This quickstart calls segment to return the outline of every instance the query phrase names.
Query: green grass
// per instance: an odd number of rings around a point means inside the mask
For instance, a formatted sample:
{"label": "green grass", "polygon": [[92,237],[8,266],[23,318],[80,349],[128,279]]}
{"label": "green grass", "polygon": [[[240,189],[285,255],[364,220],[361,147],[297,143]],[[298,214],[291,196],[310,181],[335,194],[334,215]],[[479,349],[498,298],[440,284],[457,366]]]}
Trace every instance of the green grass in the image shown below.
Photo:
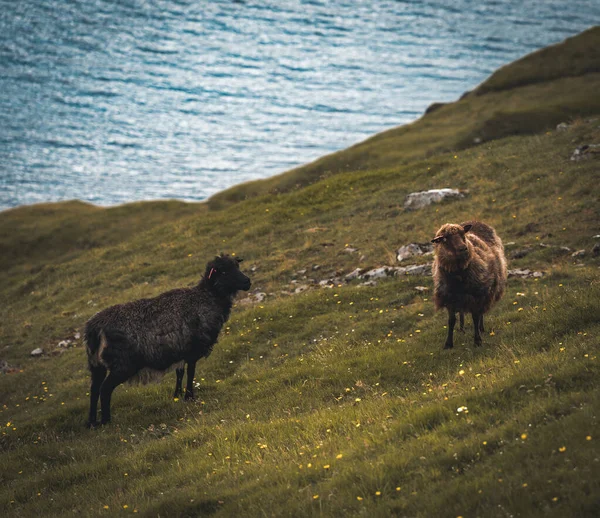
{"label": "green grass", "polygon": [[[0,376],[0,506],[12,516],[112,515],[134,513],[151,516],[243,515],[304,516],[596,516],[600,511],[598,314],[600,259],[591,254],[600,221],[598,160],[575,162],[568,160],[576,145],[600,142],[600,110],[591,89],[598,77],[581,63],[575,74],[558,67],[559,71],[517,87],[505,78],[505,88],[467,97],[454,106],[443,107],[419,122],[367,140],[343,174],[310,177],[299,187],[269,194],[261,189],[236,204],[143,203],[103,209],[76,202],[24,207],[0,213],[0,356],[21,371]],[[269,294],[262,304],[236,306],[212,355],[197,366],[198,399],[194,404],[171,400],[175,374],[168,374],[160,385],[118,387],[113,398],[113,424],[95,431],[86,430],[88,377],[83,343],[58,356],[50,355],[59,340],[72,337],[93,313],[106,306],[197,282],[207,260],[222,250],[244,256],[243,270],[252,272],[253,286]],[[445,314],[433,312],[430,277],[402,277],[381,281],[373,288],[351,284],[292,295],[294,272],[308,267],[307,275],[317,281],[354,270],[394,263],[398,246],[430,239],[441,224],[479,217],[495,227],[511,251],[531,247],[527,256],[510,261],[510,268],[529,268],[546,272],[540,280],[511,279],[504,299],[489,313],[483,348],[473,349],[469,318],[466,335],[456,333],[454,350],[443,351]],[[408,213],[401,208],[407,193],[437,187],[469,189],[468,197]],[[574,122],[566,132],[545,129],[555,123],[533,100],[537,99],[562,110],[560,119]],[[473,130],[497,132],[495,137],[475,147],[468,143]],[[578,260],[558,247],[587,250]],[[39,360],[28,356],[37,346],[49,353]],[[409,156],[396,160],[408,141],[414,144]],[[583,45],[598,30],[586,33],[574,42]],[[355,253],[343,252],[346,245],[360,249]],[[498,111],[498,95],[507,103]],[[424,125],[439,116],[429,131]],[[462,147],[444,146],[462,140]]]}

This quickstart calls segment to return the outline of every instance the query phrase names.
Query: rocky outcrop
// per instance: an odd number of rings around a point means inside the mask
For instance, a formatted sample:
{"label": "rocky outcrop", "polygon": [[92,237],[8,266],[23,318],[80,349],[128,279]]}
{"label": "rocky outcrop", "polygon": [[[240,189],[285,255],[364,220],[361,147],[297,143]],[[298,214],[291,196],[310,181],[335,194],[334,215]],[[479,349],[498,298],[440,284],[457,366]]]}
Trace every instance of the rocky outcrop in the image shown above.
{"label": "rocky outcrop", "polygon": [[465,194],[457,189],[445,188],[441,189],[435,189],[412,193],[407,196],[403,207],[407,210],[415,210],[420,209],[434,203],[438,203],[446,199],[463,198]]}

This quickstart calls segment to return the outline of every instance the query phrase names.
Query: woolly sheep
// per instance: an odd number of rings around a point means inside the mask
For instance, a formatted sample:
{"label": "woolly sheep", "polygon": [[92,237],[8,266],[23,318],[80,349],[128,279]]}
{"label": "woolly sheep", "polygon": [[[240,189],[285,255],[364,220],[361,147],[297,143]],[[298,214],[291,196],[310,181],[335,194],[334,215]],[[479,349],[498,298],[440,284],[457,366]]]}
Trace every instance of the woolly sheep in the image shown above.
{"label": "woolly sheep", "polygon": [[175,289],[150,299],[142,299],[110,307],[94,315],[86,324],[85,335],[89,369],[91,373],[90,408],[88,425],[93,428],[96,424],[98,397],[101,403],[101,425],[111,420],[110,407],[111,396],[115,388],[144,370],[164,371],[178,362],[176,392],[181,390],[181,383],[183,376],[183,362],[187,363],[187,383],[185,399],[193,398],[193,380],[197,360],[210,354],[223,325],[228,319],[235,295],[240,290],[248,290],[252,282],[239,269],[240,260],[223,254],[207,264],[204,276],[196,287]]}
{"label": "woolly sheep", "polygon": [[472,314],[474,326],[474,344],[479,347],[482,343],[481,332],[484,331],[483,316],[502,296],[505,290],[507,279],[507,265],[502,242],[492,227],[479,221],[471,221],[460,224],[444,224],[437,232],[433,241],[435,255],[433,267],[434,291],[434,302],[437,309],[444,308],[448,309],[448,333],[444,348],[453,348],[453,334],[456,321],[456,312],[460,314],[462,326],[465,311]]}

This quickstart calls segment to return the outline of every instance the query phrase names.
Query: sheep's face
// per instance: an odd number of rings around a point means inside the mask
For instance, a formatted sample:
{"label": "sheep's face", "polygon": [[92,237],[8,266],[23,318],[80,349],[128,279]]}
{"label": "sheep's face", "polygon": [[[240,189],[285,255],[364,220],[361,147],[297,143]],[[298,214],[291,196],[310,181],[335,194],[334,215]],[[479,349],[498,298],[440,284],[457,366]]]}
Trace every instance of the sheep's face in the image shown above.
{"label": "sheep's face", "polygon": [[459,260],[467,257],[469,253],[466,234],[470,229],[472,225],[465,225],[464,227],[454,224],[444,224],[438,231],[435,238],[431,240],[436,249],[436,252],[451,256]]}
{"label": "sheep's face", "polygon": [[234,294],[238,291],[242,290],[246,291],[250,289],[251,283],[249,278],[239,270],[239,264],[242,260],[238,258],[226,255],[216,256],[216,258],[207,264],[205,276],[211,286],[222,292],[227,293]]}

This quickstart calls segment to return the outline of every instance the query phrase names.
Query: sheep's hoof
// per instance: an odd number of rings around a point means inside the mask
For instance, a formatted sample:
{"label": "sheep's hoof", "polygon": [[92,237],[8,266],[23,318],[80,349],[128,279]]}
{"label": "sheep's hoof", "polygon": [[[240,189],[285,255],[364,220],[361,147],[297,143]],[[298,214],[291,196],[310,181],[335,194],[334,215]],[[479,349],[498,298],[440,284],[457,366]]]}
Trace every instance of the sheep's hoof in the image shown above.
{"label": "sheep's hoof", "polygon": [[482,340],[478,340],[477,342],[477,339],[474,343],[474,346],[477,347],[481,347],[482,345]]}
{"label": "sheep's hoof", "polygon": [[451,343],[447,343],[445,344],[443,349],[451,349],[453,348],[453,344]]}
{"label": "sheep's hoof", "polygon": [[465,333],[465,329],[464,327],[460,327],[459,330],[461,333]]}
{"label": "sheep's hoof", "polygon": [[87,428],[90,429],[94,429],[98,427],[99,423],[96,421],[88,421],[86,425]]}
{"label": "sheep's hoof", "polygon": [[193,401],[195,400],[195,396],[193,394],[187,393],[186,392],[184,399],[186,401]]}

